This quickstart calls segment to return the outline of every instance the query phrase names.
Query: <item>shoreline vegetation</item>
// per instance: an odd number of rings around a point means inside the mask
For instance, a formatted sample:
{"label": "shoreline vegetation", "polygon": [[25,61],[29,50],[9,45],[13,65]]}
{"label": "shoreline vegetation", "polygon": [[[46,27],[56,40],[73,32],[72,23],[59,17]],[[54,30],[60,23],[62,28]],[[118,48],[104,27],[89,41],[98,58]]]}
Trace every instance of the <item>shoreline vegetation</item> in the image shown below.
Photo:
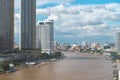
{"label": "shoreline vegetation", "polygon": [[[37,59],[29,59],[18,61],[20,60],[16,61],[18,60],[14,61],[4,61],[0,62],[0,71],[1,75],[3,73],[12,72],[16,72],[14,71],[19,70],[20,67],[41,67],[41,66],[49,63],[55,61],[59,61],[57,60],[61,59],[65,57],[63,53],[59,51],[58,52],[47,54],[49,53],[42,53],[38,55]],[[14,65],[12,66],[14,67],[10,67],[10,64]],[[28,54],[30,53],[25,53]]]}

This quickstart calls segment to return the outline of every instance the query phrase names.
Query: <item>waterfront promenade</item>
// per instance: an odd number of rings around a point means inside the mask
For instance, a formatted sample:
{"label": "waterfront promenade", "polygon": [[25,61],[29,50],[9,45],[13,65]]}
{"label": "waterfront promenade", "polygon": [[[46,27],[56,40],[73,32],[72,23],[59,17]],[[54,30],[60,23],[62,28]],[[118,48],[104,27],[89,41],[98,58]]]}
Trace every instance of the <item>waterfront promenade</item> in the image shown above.
{"label": "waterfront promenade", "polygon": [[62,52],[65,53],[66,58],[62,59],[64,60],[55,61],[57,62],[52,62],[43,66],[37,68],[33,67],[29,68],[22,68],[18,71],[14,73],[12,73],[0,74],[0,80],[112,80],[113,73],[112,66],[111,62],[109,60],[105,60],[102,56],[91,55],[87,53],[82,53],[66,52]]}

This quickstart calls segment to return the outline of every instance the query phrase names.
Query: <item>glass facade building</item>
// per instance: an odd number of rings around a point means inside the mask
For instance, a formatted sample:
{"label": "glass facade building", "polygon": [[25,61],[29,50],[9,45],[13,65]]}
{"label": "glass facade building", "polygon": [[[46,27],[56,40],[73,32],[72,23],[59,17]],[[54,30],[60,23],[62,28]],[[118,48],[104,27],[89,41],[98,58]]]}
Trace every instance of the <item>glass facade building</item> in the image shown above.
{"label": "glass facade building", "polygon": [[35,42],[36,44],[35,40],[36,41],[35,39],[36,27],[36,0],[21,0],[21,49],[34,49],[35,47]]}
{"label": "glass facade building", "polygon": [[13,49],[14,43],[14,0],[0,0],[0,50],[9,50]]}

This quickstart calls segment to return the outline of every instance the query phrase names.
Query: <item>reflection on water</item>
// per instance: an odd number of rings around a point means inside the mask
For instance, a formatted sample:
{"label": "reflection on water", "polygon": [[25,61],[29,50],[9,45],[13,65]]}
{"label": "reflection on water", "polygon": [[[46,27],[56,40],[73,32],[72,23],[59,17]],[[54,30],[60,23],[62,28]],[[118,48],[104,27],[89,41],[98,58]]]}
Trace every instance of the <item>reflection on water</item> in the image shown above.
{"label": "reflection on water", "polygon": [[28,68],[22,68],[18,71],[14,73],[0,74],[0,80],[111,80],[112,78],[112,69],[111,64],[110,62],[103,59],[102,57],[98,56],[92,56],[88,54],[79,54],[69,53],[64,54],[67,56],[65,59],[56,62],[52,62],[48,64],[41,67],[35,68],[32,67]]}

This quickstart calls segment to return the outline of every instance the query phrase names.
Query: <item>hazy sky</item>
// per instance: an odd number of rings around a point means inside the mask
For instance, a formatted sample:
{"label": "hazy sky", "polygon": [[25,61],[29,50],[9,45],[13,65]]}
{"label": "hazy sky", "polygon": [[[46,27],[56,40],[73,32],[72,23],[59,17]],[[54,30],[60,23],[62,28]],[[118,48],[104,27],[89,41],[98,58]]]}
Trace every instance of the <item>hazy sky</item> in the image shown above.
{"label": "hazy sky", "polygon": [[[114,40],[114,32],[118,30],[120,30],[120,0],[36,0],[37,4],[36,14],[37,12],[36,20],[37,20],[36,24],[40,21],[49,20],[53,19],[54,21],[54,31],[55,41],[64,42],[62,43],[66,42],[75,43],[73,42],[80,43],[81,41],[96,42],[113,42]],[[20,18],[19,14],[20,0],[15,0],[15,40],[18,44],[19,26],[19,18]]]}

